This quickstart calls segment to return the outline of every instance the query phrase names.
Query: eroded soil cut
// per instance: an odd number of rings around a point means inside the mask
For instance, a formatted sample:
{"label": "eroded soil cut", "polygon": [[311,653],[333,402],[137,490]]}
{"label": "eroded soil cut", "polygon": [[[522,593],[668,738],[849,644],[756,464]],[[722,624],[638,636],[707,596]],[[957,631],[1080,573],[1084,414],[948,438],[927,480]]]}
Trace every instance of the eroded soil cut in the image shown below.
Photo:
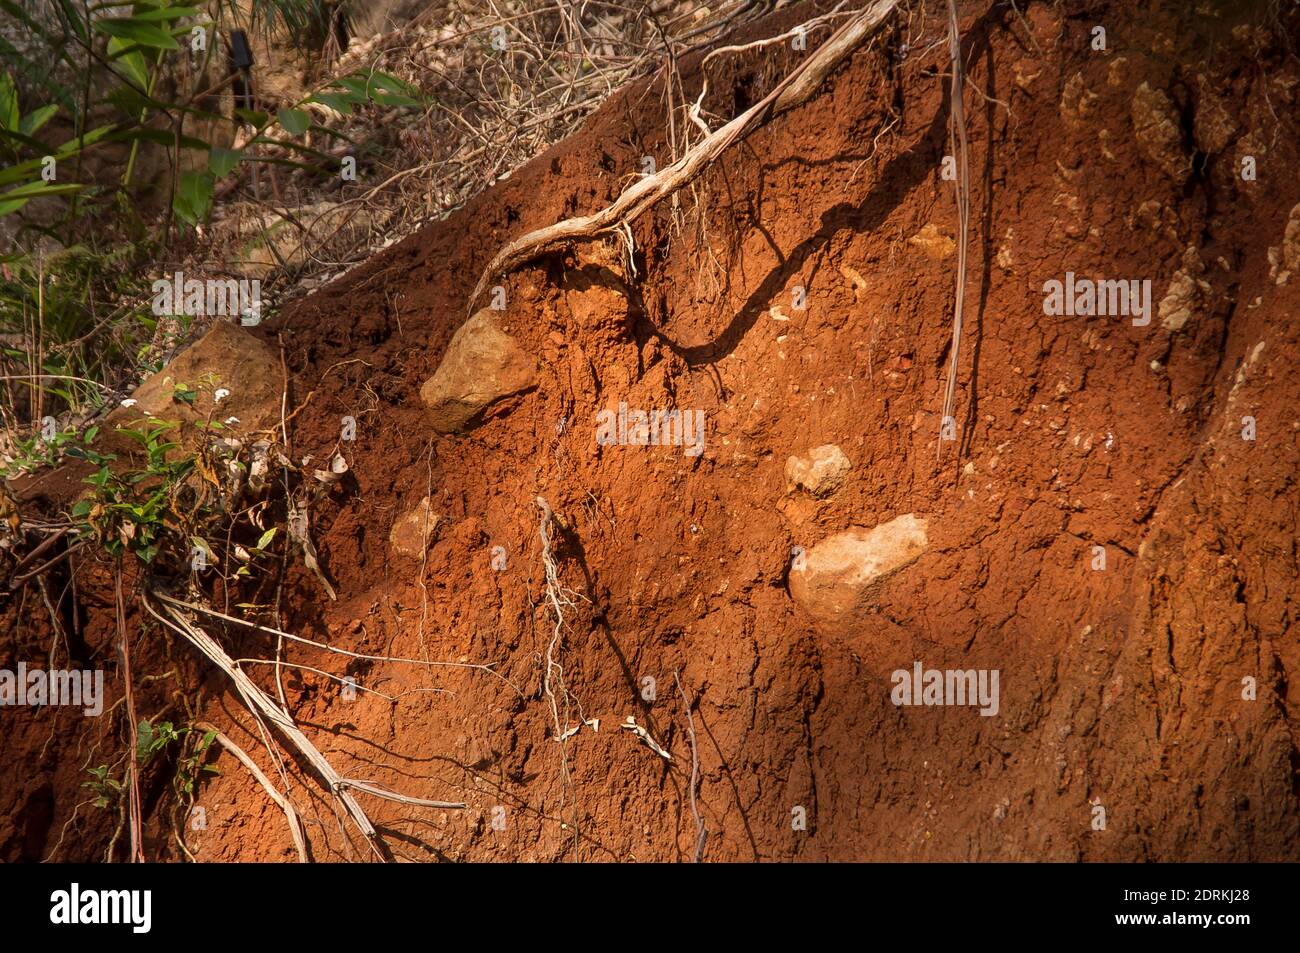
{"label": "eroded soil cut", "polygon": [[[467,205],[255,329],[288,366],[293,455],[326,462],[338,447],[350,470],[312,506],[311,533],[336,602],[297,557],[284,583],[281,628],[350,652],[455,663],[436,667],[361,661],[290,644],[283,656],[369,688],[349,700],[337,682],[301,668],[283,674],[287,710],[344,777],[468,808],[445,811],[358,795],[397,860],[689,860],[696,854],[690,704],[705,860],[1293,860],[1300,842],[1294,616],[1300,439],[1300,198],[1294,8],[1224,2],[1132,12],[1125,3],[998,6],[963,17],[972,208],[968,308],[958,377],[956,441],[939,443],[959,235],[952,183],[941,176],[950,145],[945,18],[915,10],[850,59],[813,100],[753,134],[694,186],[633,224],[630,243],[582,244],[503,278],[505,308],[488,315],[536,369],[477,415],[436,429],[420,389],[439,369],[484,266],[509,238],[610,203],[642,168],[642,156],[668,156],[661,84],[620,90],[585,128]],[[8,710],[0,740],[0,858],[101,858],[114,824],[83,805],[85,768],[107,757],[80,714]],[[176,689],[279,778],[229,681],[152,623],[127,591],[133,675],[178,673],[138,689],[148,710]],[[207,827],[184,835],[198,861],[296,859],[285,816],[232,756],[199,793]],[[711,61],[709,109],[725,119],[757,101],[805,55],[782,44]],[[109,668],[110,704],[119,696],[109,564],[80,556],[73,657]],[[1045,314],[1046,281],[1150,280],[1150,316]],[[289,758],[285,768],[315,860],[370,857],[313,777]],[[998,672],[997,705],[896,705],[894,672],[926,669]],[[47,655],[47,613],[35,594],[8,606],[4,666]],[[179,858],[162,789],[146,792],[148,857]],[[274,636],[205,620],[234,657],[274,658]],[[748,28],[735,43],[776,35],[813,14],[804,4]],[[659,445],[636,446],[636,414],[672,410]],[[28,498],[57,507],[78,485],[48,477]],[[560,585],[561,631],[547,589],[547,538]],[[699,54],[681,64],[688,98],[699,94]],[[260,665],[250,674],[274,695],[272,673]],[[1096,24],[1106,25],[1107,50],[1090,48]],[[347,416],[357,421],[355,442],[338,440]]]}

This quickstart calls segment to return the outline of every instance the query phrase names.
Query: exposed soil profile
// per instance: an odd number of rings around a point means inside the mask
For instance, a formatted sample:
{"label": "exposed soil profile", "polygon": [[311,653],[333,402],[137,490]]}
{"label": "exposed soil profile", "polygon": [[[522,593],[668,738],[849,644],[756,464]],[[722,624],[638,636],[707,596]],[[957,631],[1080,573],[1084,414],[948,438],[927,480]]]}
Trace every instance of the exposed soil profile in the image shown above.
{"label": "exposed soil profile", "polygon": [[[379,662],[284,642],[283,706],[343,778],[464,809],[395,802],[355,789],[388,859],[403,861],[1295,860],[1300,852],[1296,610],[1300,451],[1300,157],[1297,153],[1300,19],[1294,4],[1225,2],[960,4],[971,205],[968,278],[952,432],[942,426],[960,235],[952,180],[946,9],[901,11],[810,99],[755,131],[686,189],[637,218],[626,237],[573,245],[488,282],[502,291],[468,300],[490,259],[512,238],[607,205],[669,148],[661,77],[618,90],[585,128],[453,213],[250,330],[286,368],[291,456],[322,468],[338,452],[348,470],[313,491],[309,525],[320,574],[290,557],[273,618],[268,590],[204,588],[211,607],[351,653],[445,664]],[[84,807],[86,771],[121,742],[79,711],[10,709],[0,733],[0,860],[101,860],[118,831],[111,815]],[[372,860],[376,853],[289,747],[275,764],[233,683],[145,610],[134,570],[122,594],[139,710],[158,711],[177,693],[253,759],[297,807],[310,860]],[[197,862],[299,860],[285,812],[226,749],[195,796],[206,824],[177,820],[163,773],[142,790],[147,857],[185,861],[174,830]],[[70,658],[107,668],[107,707],[121,699],[114,581],[108,559],[78,555]],[[757,103],[827,35],[821,31],[800,51],[785,41],[709,61],[713,126]],[[47,657],[49,613],[35,595],[4,604],[0,669]],[[194,615],[232,658],[276,659],[275,635]],[[36,478],[19,496],[32,510],[65,511],[80,492],[80,472]],[[737,45],[778,35],[832,5],[781,8],[728,41]],[[679,64],[687,101],[700,93],[702,49]],[[248,665],[249,678],[278,698],[274,666]],[[280,380],[271,380],[271,426],[280,426]],[[973,673],[936,687],[926,671]]]}

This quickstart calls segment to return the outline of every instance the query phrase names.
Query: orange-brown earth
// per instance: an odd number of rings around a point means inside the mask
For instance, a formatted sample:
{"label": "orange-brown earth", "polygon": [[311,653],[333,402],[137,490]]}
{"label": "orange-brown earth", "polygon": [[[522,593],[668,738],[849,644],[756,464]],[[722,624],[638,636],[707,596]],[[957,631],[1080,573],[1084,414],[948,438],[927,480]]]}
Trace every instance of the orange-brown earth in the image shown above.
{"label": "orange-brown earth", "polygon": [[[346,700],[338,684],[303,670],[285,676],[289,712],[344,775],[469,808],[449,812],[361,797],[397,860],[686,860],[695,852],[691,737],[675,675],[692,704],[706,860],[1295,859],[1300,842],[1295,639],[1300,251],[1295,10],[1268,4],[963,5],[972,207],[968,309],[959,362],[957,441],[938,445],[959,239],[952,183],[941,178],[950,121],[944,18],[914,10],[833,76],[819,96],[733,148],[695,190],[634,224],[634,273],[619,242],[575,248],[508,276],[500,326],[538,360],[538,383],[460,434],[435,434],[418,392],[439,366],[485,263],[511,237],[612,201],[651,156],[667,161],[661,85],[618,92],[579,136],[552,149],[460,210],[287,310],[258,333],[283,345],[291,377],[293,453],[328,459],[346,415],[359,421],[348,476],[312,514],[314,536],[336,603],[297,559],[284,587],[287,630],[360,653],[494,665],[494,671],[351,661],[299,645],[285,655],[381,692]],[[0,710],[0,858],[101,857],[113,824],[80,802],[84,768],[113,753],[78,714]],[[829,623],[790,596],[798,553],[850,527],[869,529],[910,513],[927,525],[925,549]],[[225,754],[199,795],[208,826],[186,837],[199,861],[294,859],[285,818],[240,765]],[[135,678],[170,668],[204,713],[274,771],[227,681],[143,618],[131,600]],[[999,710],[893,705],[891,672],[923,667],[999,671]],[[1066,277],[1151,280],[1151,320],[1045,314],[1044,283]],[[703,411],[705,450],[598,444],[598,413],[620,407]],[[781,45],[712,62],[710,110],[726,117],[756,101],[804,55]],[[555,616],[546,599],[538,496],[550,504],[559,581],[573,592],[555,654],[571,699],[563,724],[600,719],[560,743],[542,682]],[[119,697],[108,565],[79,555],[75,657],[104,664]],[[368,856],[312,779],[289,766],[316,859]],[[45,609],[33,594],[11,602],[0,664],[46,657]],[[823,498],[787,483],[787,459],[832,443],[852,467]],[[426,497],[439,520],[423,559],[395,552],[390,529]],[[146,791],[149,857],[176,857],[163,813],[165,778]],[[271,657],[273,638],[212,625],[233,655]],[[811,15],[805,4],[748,29],[741,40],[776,34]],[[672,757],[667,761],[621,723],[631,714]],[[699,56],[683,64],[687,96],[699,91]]]}

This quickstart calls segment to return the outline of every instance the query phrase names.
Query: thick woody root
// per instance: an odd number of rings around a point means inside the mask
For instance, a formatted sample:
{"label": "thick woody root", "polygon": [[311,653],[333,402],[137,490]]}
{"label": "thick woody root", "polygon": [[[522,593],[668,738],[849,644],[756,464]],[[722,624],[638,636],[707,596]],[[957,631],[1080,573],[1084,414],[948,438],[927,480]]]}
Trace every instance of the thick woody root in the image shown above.
{"label": "thick woody root", "polygon": [[845,24],[762,100],[702,140],[674,163],[630,186],[614,203],[591,215],[574,217],[528,233],[504,246],[488,265],[470,297],[470,311],[493,279],[538,257],[578,241],[588,241],[616,231],[664,199],[690,184],[730,147],[776,117],[810,100],[824,81],[850,54],[881,29],[898,5],[898,0],[878,0]]}

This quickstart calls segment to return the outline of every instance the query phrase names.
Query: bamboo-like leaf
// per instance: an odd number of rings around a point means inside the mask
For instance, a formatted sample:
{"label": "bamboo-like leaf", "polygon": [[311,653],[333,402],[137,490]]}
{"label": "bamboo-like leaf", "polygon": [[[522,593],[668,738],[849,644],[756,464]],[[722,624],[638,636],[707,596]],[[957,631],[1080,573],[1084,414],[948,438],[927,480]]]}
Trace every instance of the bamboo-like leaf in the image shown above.
{"label": "bamboo-like leaf", "polygon": [[198,172],[190,171],[182,174],[178,182],[173,204],[173,210],[182,221],[193,226],[198,224],[205,219],[210,209],[213,195],[214,177],[210,172]]}
{"label": "bamboo-like leaf", "polygon": [[7,73],[0,74],[0,128],[15,131],[19,129],[20,116],[17,90],[11,76]]}
{"label": "bamboo-like leaf", "polygon": [[187,17],[198,16],[201,12],[197,7],[173,6],[171,7],[160,7],[142,12],[136,12],[131,19],[138,21],[164,21],[168,22]]}
{"label": "bamboo-like leaf", "polygon": [[94,23],[94,28],[105,35],[119,38],[141,47],[166,50],[179,50],[180,46],[172,35],[159,27],[134,17],[108,18],[99,20]]}
{"label": "bamboo-like leaf", "polygon": [[145,91],[149,87],[147,62],[138,47],[134,47],[114,35],[109,40],[107,46],[108,59],[116,61],[115,68],[119,73],[124,74],[139,91]]}
{"label": "bamboo-like leaf", "polygon": [[318,92],[309,97],[308,102],[317,102],[327,106],[344,116],[351,115],[353,107],[353,102],[346,94],[335,92]]}
{"label": "bamboo-like leaf", "polygon": [[41,128],[58,112],[59,106],[55,104],[47,104],[22,117],[19,124],[19,131],[26,136],[32,136]]}
{"label": "bamboo-like leaf", "polygon": [[54,195],[67,194],[80,190],[85,186],[78,184],[58,184],[43,182],[32,182],[15,188],[0,194],[0,200],[8,201],[21,198],[26,200]]}

